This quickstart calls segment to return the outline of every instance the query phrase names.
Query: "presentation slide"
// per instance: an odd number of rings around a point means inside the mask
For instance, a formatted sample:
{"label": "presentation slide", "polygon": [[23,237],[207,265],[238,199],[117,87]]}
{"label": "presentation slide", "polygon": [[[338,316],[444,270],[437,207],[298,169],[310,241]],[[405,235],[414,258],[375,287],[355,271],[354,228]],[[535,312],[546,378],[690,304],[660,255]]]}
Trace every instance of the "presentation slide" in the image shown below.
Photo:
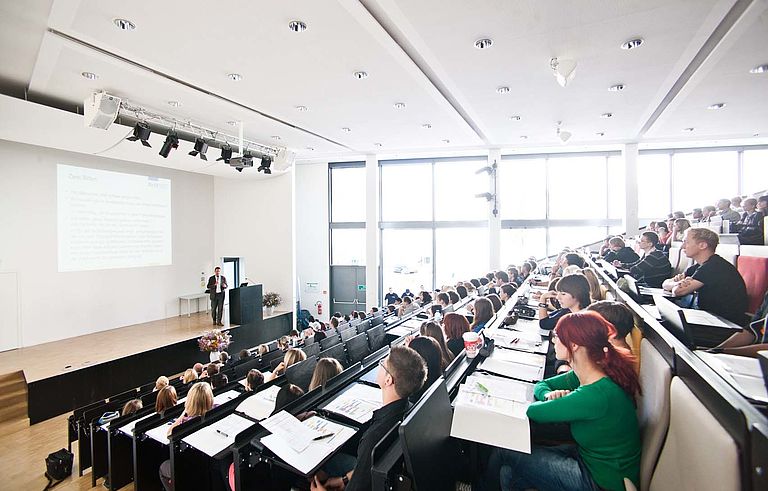
{"label": "presentation slide", "polygon": [[57,170],[58,240],[58,272],[168,265],[172,263],[171,184],[169,179],[107,171],[59,164]]}

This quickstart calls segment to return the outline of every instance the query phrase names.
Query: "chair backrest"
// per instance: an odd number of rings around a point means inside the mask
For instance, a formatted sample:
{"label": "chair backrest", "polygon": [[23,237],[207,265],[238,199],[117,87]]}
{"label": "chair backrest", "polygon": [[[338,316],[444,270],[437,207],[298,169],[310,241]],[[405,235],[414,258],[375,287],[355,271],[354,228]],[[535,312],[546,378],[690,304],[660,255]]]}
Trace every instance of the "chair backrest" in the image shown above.
{"label": "chair backrest", "polygon": [[377,351],[379,349],[385,346],[386,342],[386,335],[383,323],[378,325],[373,327],[367,331],[368,341],[371,352]]}
{"label": "chair backrest", "polygon": [[287,368],[285,372],[286,381],[302,388],[305,392],[308,391],[311,380],[318,360],[316,356],[314,356],[292,365]]}
{"label": "chair backrest", "polygon": [[670,390],[670,424],[664,445],[650,483],[649,491],[717,489],[719,491],[735,491],[743,489],[740,477],[739,450],[737,444],[717,420],[679,377],[673,377]]}
{"label": "chair backrest", "polygon": [[357,335],[357,333],[356,329],[352,328],[348,328],[340,332],[341,342],[345,342],[352,337],[356,335]]}
{"label": "chair backrest", "polygon": [[673,246],[668,250],[668,255],[671,266],[676,271],[679,263],[682,252],[682,248]]}
{"label": "chair backrest", "polygon": [[325,350],[337,344],[342,343],[338,334],[333,334],[328,336],[324,339],[320,340],[321,350]]}
{"label": "chair backrest", "polygon": [[641,361],[639,378],[642,391],[642,395],[638,399],[637,415],[642,437],[642,453],[640,467],[640,487],[642,491],[647,491],[669,426],[670,410],[670,387],[672,376],[672,370],[663,357],[646,338],[640,342],[640,357]]}
{"label": "chair backrest", "polygon": [[737,268],[739,272],[744,280],[746,286],[748,299],[748,312],[753,313],[759,308],[764,298],[766,290],[768,289],[768,257],[758,257],[742,255],[738,257]]}
{"label": "chair backrest", "polygon": [[366,331],[371,327],[371,323],[370,320],[366,320],[361,322],[356,326],[357,332],[358,334],[362,333]]}
{"label": "chair backrest", "polygon": [[368,345],[367,334],[363,333],[350,338],[345,344],[350,363],[356,363],[362,361],[371,351]]}
{"label": "chair backrest", "polygon": [[737,258],[739,254],[739,245],[735,244],[724,244],[720,243],[716,249],[716,254],[720,256],[727,261],[736,266],[737,262]]}
{"label": "chair backrest", "polygon": [[308,357],[315,356],[320,353],[321,349],[321,347],[320,343],[310,343],[312,344],[307,344],[302,348],[305,353]]}
{"label": "chair backrest", "polygon": [[752,245],[741,245],[740,248],[740,254],[745,256],[760,257],[768,257],[768,246]]}
{"label": "chair backrest", "polygon": [[249,360],[235,366],[235,373],[234,378],[239,379],[245,377],[251,369],[258,369],[261,365],[262,361],[256,357],[255,359]]}
{"label": "chair backrest", "polygon": [[318,356],[320,358],[334,358],[338,360],[345,368],[349,366],[349,363],[345,351],[344,344],[339,343],[325,350],[320,352]]}
{"label": "chair backrest", "polygon": [[380,311],[370,319],[369,320],[371,324],[372,328],[383,323],[383,312]]}

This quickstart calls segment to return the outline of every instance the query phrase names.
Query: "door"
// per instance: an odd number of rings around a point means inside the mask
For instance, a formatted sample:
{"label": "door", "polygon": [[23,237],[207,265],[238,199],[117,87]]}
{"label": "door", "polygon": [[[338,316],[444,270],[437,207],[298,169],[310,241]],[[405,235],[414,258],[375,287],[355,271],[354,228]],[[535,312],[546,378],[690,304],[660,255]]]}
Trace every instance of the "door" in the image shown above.
{"label": "door", "polygon": [[0,275],[0,308],[3,313],[3,319],[0,323],[0,351],[10,350],[20,347],[19,324],[18,284],[16,272],[2,272]]}
{"label": "door", "polygon": [[352,311],[366,311],[366,273],[365,266],[331,266],[331,274],[330,289],[331,305],[330,314],[337,312],[344,314],[348,314]]}
{"label": "door", "polygon": [[[239,257],[222,257],[222,275],[226,278],[229,289],[240,287],[239,270]],[[229,321],[229,294],[225,292],[224,312],[223,316],[226,318],[227,324]]]}

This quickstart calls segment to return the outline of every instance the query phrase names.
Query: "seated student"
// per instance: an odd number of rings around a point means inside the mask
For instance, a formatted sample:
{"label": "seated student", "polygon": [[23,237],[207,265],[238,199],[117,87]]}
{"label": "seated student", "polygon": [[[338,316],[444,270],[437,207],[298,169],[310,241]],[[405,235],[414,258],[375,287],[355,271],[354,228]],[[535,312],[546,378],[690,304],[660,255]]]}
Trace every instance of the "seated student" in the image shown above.
{"label": "seated student", "polygon": [[398,315],[400,317],[404,316],[418,310],[419,307],[416,304],[412,299],[412,298],[408,296],[404,296],[402,300],[402,304],[399,310]]}
{"label": "seated student", "polygon": [[530,262],[526,261],[521,265],[520,272],[521,281],[523,281],[528,278],[528,276],[532,273],[533,269],[533,268]]}
{"label": "seated student", "polygon": [[509,283],[510,279],[510,278],[507,272],[503,271],[499,271],[495,273],[495,283],[497,287],[499,287],[504,284]]}
{"label": "seated student", "polygon": [[[335,329],[338,329],[340,323],[337,317],[331,317],[330,320],[330,326]],[[314,339],[317,341],[317,338]]]}
{"label": "seated student", "polygon": [[570,252],[564,255],[564,266],[576,266],[580,269],[584,268],[586,264],[583,258],[579,254]]}
{"label": "seated student", "polygon": [[[202,417],[214,407],[214,397],[210,384],[203,382],[198,382],[190,388],[185,401],[184,413],[172,423],[168,429],[167,434],[170,437],[175,428],[191,420]],[[170,460],[166,460],[160,465],[159,472],[161,482],[166,491],[172,491],[174,486],[170,479],[171,471]]]}
{"label": "seated student", "polygon": [[561,269],[561,276],[567,276],[575,274],[581,274],[581,268],[580,268],[576,265],[568,265]]}
{"label": "seated student", "polygon": [[474,332],[479,332],[484,328],[486,324],[494,315],[495,311],[492,302],[484,297],[480,297],[474,303],[474,312],[473,321],[471,325],[471,330]]}
{"label": "seated student", "polygon": [[318,387],[322,387],[325,388],[326,383],[332,378],[339,374],[343,371],[343,368],[339,361],[334,358],[321,358],[316,364],[309,386],[309,392]]}
{"label": "seated student", "polygon": [[249,392],[255,391],[258,387],[264,383],[264,376],[259,370],[255,369],[251,369],[247,374],[246,379],[245,390]]}
{"label": "seated student", "polygon": [[697,263],[688,268],[685,272],[663,282],[663,288],[671,292],[677,297],[684,297],[678,301],[682,306],[701,309],[723,317],[739,325],[744,325],[748,301],[745,283],[737,269],[730,263],[715,253],[719,240],[718,234],[706,228],[690,228],[686,232],[683,244],[683,253]]}
{"label": "seated student", "polygon": [[667,238],[665,243],[667,246],[671,246],[673,242],[681,242],[683,238],[684,231],[691,227],[690,221],[684,218],[678,218],[673,220],[672,221],[672,225],[671,232]]}
{"label": "seated student", "polygon": [[285,352],[286,351],[291,348],[290,338],[285,335],[280,337],[277,341],[279,349]]}
{"label": "seated student", "polygon": [[500,286],[499,289],[500,292],[499,295],[500,300],[505,303],[513,296],[517,289],[514,283],[507,283]]}
{"label": "seated student", "polygon": [[493,306],[494,312],[498,312],[502,307],[503,303],[500,298],[496,293],[491,293],[484,298],[486,298],[491,301],[491,302]]}
{"label": "seated student", "polygon": [[426,369],[423,359],[415,350],[404,346],[396,346],[391,349],[388,357],[380,361],[376,380],[382,391],[383,406],[374,412],[369,427],[362,436],[358,446],[356,464],[346,460],[346,469],[342,470],[339,477],[333,475],[326,480],[324,475],[317,474],[311,478],[311,491],[340,490],[355,491],[372,489],[371,476],[371,457],[374,446],[401,420],[409,405],[408,400],[410,395],[421,388],[426,377]]}
{"label": "seated student", "polygon": [[425,381],[420,389],[412,393],[409,399],[411,403],[416,403],[420,397],[431,385],[436,380],[442,375],[444,369],[442,366],[440,349],[435,339],[428,336],[419,336],[408,340],[408,346],[419,354],[424,361],[427,369],[427,376]]}
{"label": "seated student", "polygon": [[738,234],[739,243],[745,245],[764,245],[764,216],[763,212],[756,209],[757,201],[755,198],[749,198],[743,201],[744,211],[740,220],[736,225],[735,229],[737,230]]}
{"label": "seated student", "polygon": [[182,381],[185,385],[196,382],[198,380],[198,376],[197,372],[193,369],[187,369],[184,373],[182,377]]}
{"label": "seated student", "polygon": [[[585,308],[591,303],[589,283],[584,275],[579,274],[562,277],[556,286],[556,292],[548,291],[541,295],[539,299],[539,325],[541,329],[548,330],[552,330],[555,326],[560,318],[569,313],[577,312]],[[561,308],[552,313],[548,313],[548,305],[546,301],[555,296]]]}
{"label": "seated student", "polygon": [[208,377],[214,390],[224,386],[228,383],[228,377],[220,372],[220,369],[218,365],[214,363],[209,364],[207,369]]}
{"label": "seated student", "polygon": [[454,313],[447,313],[443,320],[443,324],[447,340],[446,345],[455,357],[459,355],[464,349],[463,333],[471,331],[470,325],[466,317],[460,314]]}
{"label": "seated student", "polygon": [[728,199],[721,199],[716,203],[718,214],[722,220],[728,220],[732,223],[736,223],[740,218],[739,213],[731,207],[731,201]]}
{"label": "seated student", "polygon": [[430,304],[433,300],[432,297],[429,292],[425,291],[422,291],[419,297],[420,305],[423,306]]}
{"label": "seated student", "polygon": [[257,348],[257,352],[259,357],[263,356],[269,352],[269,348],[267,344],[259,344]]}
{"label": "seated student", "polygon": [[475,289],[479,289],[482,285],[481,281],[479,279],[475,278],[474,278],[470,280],[470,282]]}
{"label": "seated student", "polygon": [[402,295],[400,296],[404,299],[406,296],[409,297],[413,298],[414,296],[414,295],[410,290],[409,288],[406,288]]}
{"label": "seated student", "polygon": [[537,384],[534,389],[535,402],[528,407],[527,416],[533,423],[569,423],[575,444],[546,447],[534,445],[530,454],[495,448],[489,460],[485,483],[488,489],[499,489],[499,481],[503,490],[536,488],[542,490],[566,489],[573,490],[625,490],[623,479],[628,478],[638,487],[641,444],[634,399],[639,392],[639,381],[633,365],[633,357],[626,350],[614,347],[609,341],[615,332],[612,326],[595,312],[581,312],[567,315],[560,320],[555,331],[555,352],[558,359],[570,361],[573,371],[547,379]]}
{"label": "seated student", "polygon": [[459,302],[460,301],[460,297],[456,290],[449,290],[446,292],[449,298],[449,304],[454,304]]}
{"label": "seated student", "polygon": [[695,208],[692,210],[692,214],[691,219],[692,223],[698,223],[702,221],[703,215],[703,210],[700,208]]}
{"label": "seated student", "polygon": [[446,343],[445,337],[442,329],[438,323],[431,321],[422,323],[420,330],[420,335],[430,337],[435,340],[440,351],[440,367],[443,371],[450,363],[454,359],[455,355],[451,352]]}
{"label": "seated student", "polygon": [[582,268],[581,272],[586,278],[590,286],[590,296],[592,301],[596,301],[605,300],[607,292],[605,288],[601,285],[594,269],[590,267]]}
{"label": "seated student", "polygon": [[481,277],[477,280],[479,280],[481,286],[487,286],[490,282],[490,280],[486,277]]}
{"label": "seated student", "polygon": [[768,195],[763,195],[765,196],[760,196],[757,200],[757,210],[762,212],[764,215],[768,215]]}
{"label": "seated student", "polygon": [[393,291],[392,287],[389,287],[387,294],[385,295],[385,299],[386,305],[390,305],[394,303],[397,300],[401,298]]}
{"label": "seated student", "polygon": [[[656,231],[658,235],[660,245],[666,244],[668,239],[671,234],[667,225],[665,222],[660,221],[657,225],[657,229]],[[629,262],[635,262],[633,261],[626,261]]]}
{"label": "seated student", "polygon": [[620,302],[604,300],[592,303],[585,310],[597,312],[606,320],[612,324],[616,331],[616,335],[609,340],[614,347],[625,349],[634,354],[634,351],[627,341],[627,337],[630,335],[635,325],[635,320],[634,315],[629,307],[625,304]]}
{"label": "seated student", "polygon": [[629,270],[631,276],[639,282],[643,283],[650,287],[656,288],[660,288],[664,281],[672,276],[672,267],[667,255],[658,250],[659,239],[657,234],[650,231],[642,232],[639,243],[639,247],[644,253],[643,258],[631,263],[619,263],[614,260],[614,265],[622,267]]}
{"label": "seated student", "polygon": [[199,378],[203,375],[204,367],[202,363],[195,363],[192,368],[197,374],[197,378]]}
{"label": "seated student", "polygon": [[[701,222],[709,222],[712,218],[717,216],[717,211],[716,207],[711,205],[706,206],[702,207],[702,217]],[[660,236],[661,238],[661,233]]]}
{"label": "seated student", "polygon": [[143,408],[143,402],[139,399],[133,399],[125,403],[121,410],[120,415],[123,416],[136,413],[138,411]]}
{"label": "seated student", "polygon": [[161,376],[157,378],[155,386],[152,391],[155,392],[169,385],[169,381],[168,377],[165,376]]}
{"label": "seated student", "polygon": [[160,390],[158,393],[155,404],[155,412],[163,416],[165,410],[174,407],[177,403],[177,392],[173,386],[169,386]]}
{"label": "seated student", "polygon": [[284,373],[286,368],[298,362],[306,360],[307,356],[303,350],[295,348],[291,348],[285,353],[283,361],[279,364],[271,374],[265,378],[265,383],[273,380]]}
{"label": "seated student", "polygon": [[271,416],[276,414],[282,410],[286,406],[300,397],[304,395],[305,392],[299,387],[293,384],[286,384],[281,387],[276,396],[275,401],[275,408],[271,414]]}
{"label": "seated student", "polygon": [[448,306],[452,304],[451,299],[448,293],[446,292],[442,292],[438,294],[437,293],[436,301],[437,299],[437,304],[443,309],[448,307]]}
{"label": "seated student", "polygon": [[246,349],[242,349],[238,354],[238,358],[237,362],[242,362],[246,361],[250,359],[250,354],[248,350]]}
{"label": "seated student", "polygon": [[517,267],[511,266],[507,271],[511,282],[515,284],[518,288],[522,283],[523,279]]}
{"label": "seated student", "polygon": [[443,308],[440,305],[434,304],[429,307],[430,313],[432,318],[436,318],[439,320],[442,316],[442,312]]}
{"label": "seated student", "polygon": [[630,248],[626,246],[624,240],[620,237],[616,236],[611,238],[609,241],[609,250],[603,257],[604,260],[610,263],[616,260],[620,261],[622,263],[633,263],[641,258]]}
{"label": "seated student", "polygon": [[219,360],[221,363],[221,368],[223,368],[227,366],[232,360],[230,356],[226,351],[222,351],[219,356]]}
{"label": "seated student", "polygon": [[461,299],[466,298],[468,294],[468,291],[467,287],[462,284],[463,285],[458,285],[456,288],[456,292]]}

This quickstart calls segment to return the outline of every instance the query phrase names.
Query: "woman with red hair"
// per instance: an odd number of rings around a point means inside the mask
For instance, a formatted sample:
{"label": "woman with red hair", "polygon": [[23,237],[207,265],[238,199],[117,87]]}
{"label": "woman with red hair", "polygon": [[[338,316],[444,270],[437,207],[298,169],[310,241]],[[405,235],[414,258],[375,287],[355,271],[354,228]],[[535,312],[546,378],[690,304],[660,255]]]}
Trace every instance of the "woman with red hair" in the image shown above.
{"label": "woman with red hair", "polygon": [[537,383],[534,389],[535,401],[528,407],[527,414],[530,420],[537,423],[569,423],[575,444],[550,447],[534,446],[530,455],[503,449],[495,449],[490,459],[487,478],[491,489],[499,489],[494,484],[500,480],[502,490],[535,488],[540,491],[553,490],[624,490],[623,478],[629,478],[638,487],[641,444],[635,408],[635,397],[639,392],[639,382],[634,368],[632,355],[625,349],[616,347],[609,341],[615,334],[614,327],[596,312],[584,311],[565,315],[558,322],[553,335],[556,357],[569,362],[574,370]]}

